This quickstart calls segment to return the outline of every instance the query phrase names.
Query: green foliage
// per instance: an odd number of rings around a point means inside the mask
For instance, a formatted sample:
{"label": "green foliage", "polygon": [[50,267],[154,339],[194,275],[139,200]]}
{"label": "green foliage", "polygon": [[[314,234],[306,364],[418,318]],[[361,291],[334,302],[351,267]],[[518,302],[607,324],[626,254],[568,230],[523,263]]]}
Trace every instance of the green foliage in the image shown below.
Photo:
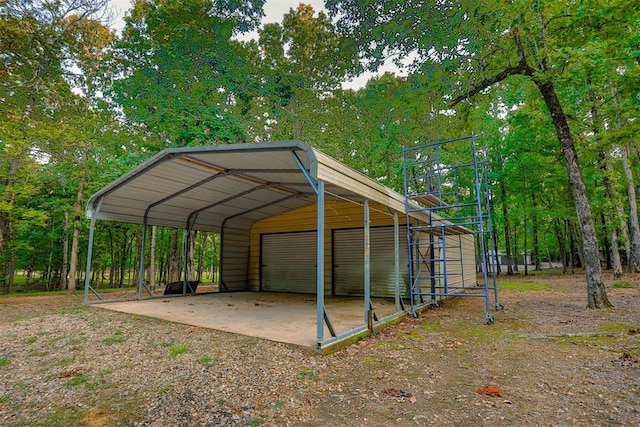
{"label": "green foliage", "polygon": [[164,393],[172,390],[173,388],[172,384],[168,382],[164,382],[158,389],[158,393]]}
{"label": "green foliage", "polygon": [[206,365],[208,366],[212,364],[214,360],[215,359],[210,356],[204,355],[198,359],[198,362],[204,365]]}
{"label": "green foliage", "polygon": [[0,366],[4,366],[9,364],[11,362],[11,358],[9,357],[0,357]]}
{"label": "green foliage", "polygon": [[378,361],[373,357],[369,356],[365,356],[363,359],[363,364],[368,365],[372,365],[376,363]]}
{"label": "green foliage", "polygon": [[[143,124],[148,136],[146,145],[155,150],[169,146],[198,145],[246,141],[245,130],[236,113],[251,95],[248,91],[254,84],[247,49],[240,43],[231,38],[240,21],[226,13],[210,13],[219,7],[217,2],[209,0],[191,0],[184,2],[167,0],[153,3],[137,1],[128,17],[122,38],[116,48],[115,55],[122,77],[115,80],[111,95],[122,106],[129,122]],[[263,0],[250,2],[250,21],[262,13]]]}
{"label": "green foliage", "polygon": [[262,417],[257,417],[259,418],[255,418],[248,421],[248,425],[251,426],[258,426],[262,424],[266,421],[266,419]]}
{"label": "green foliage", "polygon": [[500,281],[498,284],[498,288],[502,290],[508,290],[531,291],[537,291],[550,289],[547,285],[539,283],[515,282],[506,282]]}
{"label": "green foliage", "polygon": [[314,379],[312,380],[318,379],[317,375],[314,371],[302,369],[297,375],[297,379],[301,380],[304,379]]}
{"label": "green foliage", "polygon": [[181,354],[188,352],[189,348],[189,344],[187,343],[172,343],[168,346],[169,352],[169,356],[170,358],[174,358]]}
{"label": "green foliage", "polygon": [[102,340],[103,343],[108,344],[118,344],[126,342],[126,338],[121,330],[115,330],[112,336],[107,337]]}
{"label": "green foliage", "polygon": [[613,288],[624,289],[631,289],[636,288],[639,286],[636,284],[634,284],[624,280],[620,280],[615,282],[612,286]]}

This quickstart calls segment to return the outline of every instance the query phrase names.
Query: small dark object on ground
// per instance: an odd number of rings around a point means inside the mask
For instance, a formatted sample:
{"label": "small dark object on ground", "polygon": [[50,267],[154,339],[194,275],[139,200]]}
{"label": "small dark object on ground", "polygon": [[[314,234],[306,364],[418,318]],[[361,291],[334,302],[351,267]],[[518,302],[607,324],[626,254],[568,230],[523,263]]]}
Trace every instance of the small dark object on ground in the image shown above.
{"label": "small dark object on ground", "polygon": [[[167,284],[163,295],[174,295],[178,294],[178,295],[183,293],[183,286],[184,282],[180,281],[175,282],[171,282]],[[188,293],[195,293],[199,283],[199,281],[187,281],[186,292]]]}

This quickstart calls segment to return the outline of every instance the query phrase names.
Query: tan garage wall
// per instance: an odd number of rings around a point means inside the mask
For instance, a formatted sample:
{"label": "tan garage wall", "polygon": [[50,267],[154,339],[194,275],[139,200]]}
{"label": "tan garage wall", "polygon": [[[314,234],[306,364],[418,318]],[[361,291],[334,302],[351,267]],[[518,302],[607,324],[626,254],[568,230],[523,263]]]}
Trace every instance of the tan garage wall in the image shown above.
{"label": "tan garage wall", "polygon": [[[250,229],[248,290],[258,291],[260,287],[260,234],[282,233],[306,231],[315,231],[317,227],[317,205],[311,205],[257,222]],[[332,274],[332,238],[334,229],[362,228],[364,224],[364,206],[339,199],[328,198],[325,202],[325,263],[324,267],[325,281],[325,294],[330,295],[333,281]],[[447,254],[454,258],[460,260],[460,251],[463,261],[446,263],[450,285],[460,286],[464,278],[464,287],[472,287],[476,285],[475,235],[471,234],[447,236],[448,244],[462,249],[455,254]],[[370,227],[393,226],[393,218],[382,205],[370,204]],[[401,231],[400,240],[400,251],[406,251],[406,237]],[[398,214],[399,225],[403,226],[406,222],[405,214]],[[406,266],[401,266],[403,272]],[[316,281],[314,276],[311,280]]]}
{"label": "tan garage wall", "polygon": [[[249,290],[258,291],[259,287],[260,238],[261,234],[303,231],[313,231],[317,229],[317,204],[293,210],[281,215],[275,216],[255,223],[251,229],[250,234],[249,265]],[[328,197],[325,201],[325,263],[324,267],[325,279],[325,293],[330,295],[332,280],[332,259],[331,255],[333,229],[357,228],[364,226],[364,207],[358,204]],[[393,226],[393,216],[389,214],[384,206],[371,203],[370,208],[370,226]],[[404,234],[400,238],[400,250],[406,250]],[[405,223],[405,214],[398,214],[398,221],[401,226]]]}

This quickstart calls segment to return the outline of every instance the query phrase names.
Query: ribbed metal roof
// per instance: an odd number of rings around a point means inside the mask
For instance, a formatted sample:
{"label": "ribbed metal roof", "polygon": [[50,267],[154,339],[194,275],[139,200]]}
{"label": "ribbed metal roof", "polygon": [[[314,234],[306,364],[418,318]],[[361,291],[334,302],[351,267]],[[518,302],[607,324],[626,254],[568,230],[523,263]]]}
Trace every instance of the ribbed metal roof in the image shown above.
{"label": "ribbed metal roof", "polygon": [[316,194],[308,178],[315,183],[319,179],[325,182],[325,192],[362,203],[365,198],[382,204],[400,212],[404,212],[404,197],[298,140],[270,143],[221,145],[215,146],[176,148],[165,150],[91,196],[85,213],[89,219],[97,208],[96,219],[143,224],[153,225],[181,228],[191,227],[195,230],[219,232],[224,224],[235,220],[247,225],[259,220],[317,202]]}

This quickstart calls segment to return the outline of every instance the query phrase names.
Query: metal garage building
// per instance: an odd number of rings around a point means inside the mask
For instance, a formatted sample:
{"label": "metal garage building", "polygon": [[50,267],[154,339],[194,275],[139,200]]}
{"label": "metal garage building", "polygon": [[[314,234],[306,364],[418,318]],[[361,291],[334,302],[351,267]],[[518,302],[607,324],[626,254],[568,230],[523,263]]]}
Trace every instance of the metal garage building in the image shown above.
{"label": "metal garage building", "polygon": [[[407,258],[406,211],[413,211],[408,218],[418,224],[429,222],[429,215],[421,211],[417,203],[361,174],[300,141],[226,145],[167,149],[94,194],[88,202],[87,215],[91,219],[90,238],[85,287],[85,302],[89,302],[89,294],[99,295],[91,286],[90,275],[93,236],[97,219],[221,233],[220,287],[220,292],[282,292],[316,295],[316,346],[321,350],[366,334],[373,329],[405,315],[403,299],[409,297]],[[362,301],[362,324],[344,331],[334,330],[324,297],[353,295]],[[475,286],[475,259],[474,238],[461,228],[456,233],[462,249],[463,262],[449,270],[469,286]],[[396,308],[392,314],[380,319],[376,318],[371,301],[375,297],[391,298]],[[140,275],[138,297],[152,296]],[[144,265],[144,244],[140,264]]]}

